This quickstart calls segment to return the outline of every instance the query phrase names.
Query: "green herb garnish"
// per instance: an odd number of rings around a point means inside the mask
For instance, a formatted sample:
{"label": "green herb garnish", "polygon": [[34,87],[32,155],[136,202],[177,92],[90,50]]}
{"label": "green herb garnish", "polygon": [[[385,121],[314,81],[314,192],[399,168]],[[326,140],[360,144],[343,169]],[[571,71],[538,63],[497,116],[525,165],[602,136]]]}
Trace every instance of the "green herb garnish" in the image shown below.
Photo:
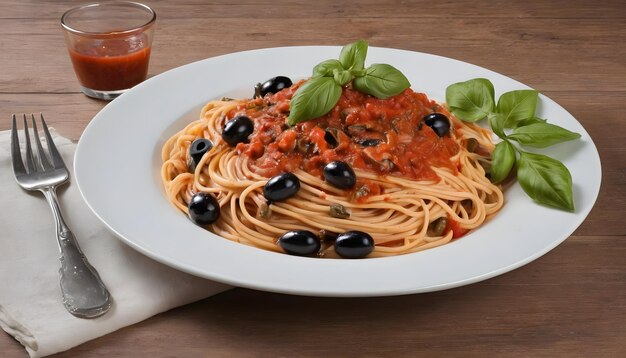
{"label": "green herb garnish", "polygon": [[[452,113],[461,120],[473,122],[486,118],[493,132],[503,140],[495,146],[491,166],[491,180],[495,183],[502,182],[517,164],[517,177],[522,188],[532,199],[542,204],[570,211],[574,211],[571,173],[561,162],[545,155],[527,152],[521,149],[520,146],[543,148],[559,143],[580,138],[579,134],[549,123],[535,115],[539,92],[532,90],[520,90],[507,92],[501,95],[496,105],[493,85],[488,79],[478,78],[448,86],[446,92],[446,102]],[[518,142],[516,146],[512,141]]]}
{"label": "green herb garnish", "polygon": [[[452,113],[461,120],[472,122],[486,119],[494,133],[503,140],[495,146],[491,166],[491,179],[495,184],[507,178],[514,168],[517,168],[517,177],[523,190],[538,203],[574,212],[571,174],[561,162],[545,155],[527,152],[520,148],[524,146],[540,148],[579,138],[579,134],[549,123],[535,114],[539,93],[534,90],[522,90],[512,91],[502,94],[496,104],[493,84],[488,79],[478,78],[450,85],[446,91],[446,102]],[[365,67],[368,45],[363,39],[342,47],[339,59],[330,59],[322,62],[314,67],[311,78],[300,86],[292,96],[287,124],[292,125],[322,116],[330,112],[340,99],[343,87],[351,83],[355,90],[383,99],[399,94],[410,86],[408,79],[397,69],[387,64],[375,64]]]}
{"label": "green herb garnish", "polygon": [[287,124],[292,125],[322,116],[328,113],[338,102],[342,92],[342,87],[351,82],[354,88],[361,92],[383,99],[399,94],[406,89],[410,87],[410,83],[402,73],[391,65],[383,64],[374,64],[366,68],[365,63],[368,48],[368,44],[363,39],[343,47],[338,60],[332,59],[324,61],[314,67],[311,79],[298,88],[292,97],[290,104],[290,112]]}

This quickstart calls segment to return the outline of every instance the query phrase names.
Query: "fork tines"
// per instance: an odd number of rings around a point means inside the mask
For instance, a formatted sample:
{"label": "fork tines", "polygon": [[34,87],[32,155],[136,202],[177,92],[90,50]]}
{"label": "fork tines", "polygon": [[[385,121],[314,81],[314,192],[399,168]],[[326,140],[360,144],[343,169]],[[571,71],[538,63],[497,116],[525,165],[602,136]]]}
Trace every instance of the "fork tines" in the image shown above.
{"label": "fork tines", "polygon": [[13,122],[12,127],[12,147],[11,147],[13,167],[16,174],[27,174],[39,171],[47,171],[59,168],[63,168],[64,164],[52,138],[44,119],[43,114],[40,113],[41,124],[43,129],[47,144],[48,153],[45,151],[41,141],[34,114],[30,115],[32,123],[32,134],[35,140],[36,151],[33,152],[26,113],[23,115],[24,131],[24,137],[26,144],[25,162],[22,158],[17,128],[17,119],[14,113],[12,117]]}

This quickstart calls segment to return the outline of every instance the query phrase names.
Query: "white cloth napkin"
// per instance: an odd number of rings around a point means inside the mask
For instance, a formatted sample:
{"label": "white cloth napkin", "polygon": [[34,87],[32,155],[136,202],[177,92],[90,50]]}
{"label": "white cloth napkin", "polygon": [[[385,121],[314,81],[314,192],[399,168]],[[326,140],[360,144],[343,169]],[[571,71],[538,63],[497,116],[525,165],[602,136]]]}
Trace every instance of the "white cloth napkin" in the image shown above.
{"label": "white cloth napkin", "polygon": [[[109,312],[97,319],[80,319],[69,314],[62,304],[59,283],[59,252],[55,238],[55,232],[52,214],[43,196],[37,192],[26,192],[17,185],[13,174],[10,153],[10,131],[1,131],[0,137],[0,198],[2,205],[0,212],[0,326],[24,345],[31,357],[45,356],[68,349],[90,340],[143,320],[166,310],[192,302],[226,290],[228,286],[186,274],[156,262],[140,254],[117,239],[109,232],[84,203],[75,183],[71,181],[59,189],[58,194],[67,223],[74,233],[83,251],[97,270],[113,297],[113,303]],[[71,172],[76,145],[53,132],[56,145],[63,156],[67,167]]]}

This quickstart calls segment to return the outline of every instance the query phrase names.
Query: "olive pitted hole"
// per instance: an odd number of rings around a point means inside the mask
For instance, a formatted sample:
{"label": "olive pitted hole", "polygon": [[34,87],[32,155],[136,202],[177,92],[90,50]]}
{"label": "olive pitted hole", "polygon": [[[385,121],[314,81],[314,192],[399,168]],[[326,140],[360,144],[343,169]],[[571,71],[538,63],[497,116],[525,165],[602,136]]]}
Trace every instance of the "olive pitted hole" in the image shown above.
{"label": "olive pitted hole", "polygon": [[189,215],[190,219],[199,226],[209,225],[218,220],[220,215],[220,208],[219,203],[215,197],[209,193],[199,192],[193,195],[188,205]]}
{"label": "olive pitted hole", "polygon": [[203,138],[199,138],[194,140],[191,145],[189,149],[189,153],[190,157],[189,167],[191,171],[195,171],[195,169],[205,153],[212,149],[213,144],[210,140]]}
{"label": "olive pitted hole", "polygon": [[295,195],[300,190],[300,182],[297,176],[292,173],[284,173],[273,177],[266,183],[263,189],[264,197],[271,202],[276,201],[283,201]]}
{"label": "olive pitted hole", "polygon": [[335,241],[334,246],[336,252],[340,257],[355,259],[362,258],[370,254],[374,249],[374,239],[368,234],[361,231],[349,231],[339,235]]}
{"label": "olive pitted hole", "polygon": [[296,230],[292,231],[289,231],[284,234],[278,239],[277,244],[287,253],[291,255],[306,256],[312,255],[318,252],[321,247],[321,241],[317,235],[307,230]]}
{"label": "olive pitted hole", "polygon": [[263,97],[270,93],[274,94],[286,88],[291,87],[293,83],[290,78],[283,76],[277,76],[268,80],[261,84],[257,84],[255,87],[255,97]]}
{"label": "olive pitted hole", "polygon": [[239,143],[247,141],[249,136],[253,133],[254,129],[254,123],[248,116],[240,115],[227,122],[224,126],[222,133],[222,138],[231,146],[235,146]]}
{"label": "olive pitted hole", "polygon": [[443,114],[439,113],[433,113],[426,115],[423,119],[424,123],[429,127],[432,128],[435,133],[440,137],[442,137],[449,134],[450,128],[450,122],[447,116]]}
{"label": "olive pitted hole", "polygon": [[343,189],[350,189],[354,187],[356,183],[356,175],[353,169],[347,163],[340,161],[334,161],[329,163],[325,166],[323,171],[324,179],[330,184],[338,188]]}

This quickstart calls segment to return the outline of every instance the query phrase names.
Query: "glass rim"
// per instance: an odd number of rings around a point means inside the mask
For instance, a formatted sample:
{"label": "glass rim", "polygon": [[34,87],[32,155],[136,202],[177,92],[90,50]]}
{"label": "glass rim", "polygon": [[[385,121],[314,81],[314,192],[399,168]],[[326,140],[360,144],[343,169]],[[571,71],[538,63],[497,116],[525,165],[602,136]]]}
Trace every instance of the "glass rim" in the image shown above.
{"label": "glass rim", "polygon": [[[140,32],[150,27],[155,23],[157,16],[155,11],[149,6],[141,3],[130,1],[111,1],[113,2],[87,4],[75,7],[68,10],[61,16],[61,24],[64,29],[72,33],[80,35],[97,37],[101,36],[122,35]],[[113,5],[129,5],[137,9],[141,9],[146,10],[152,17],[144,24],[120,31],[104,32],[93,32],[81,30],[72,27],[66,23],[66,18],[73,13],[82,10],[89,8],[95,8],[101,6],[110,6]]]}

